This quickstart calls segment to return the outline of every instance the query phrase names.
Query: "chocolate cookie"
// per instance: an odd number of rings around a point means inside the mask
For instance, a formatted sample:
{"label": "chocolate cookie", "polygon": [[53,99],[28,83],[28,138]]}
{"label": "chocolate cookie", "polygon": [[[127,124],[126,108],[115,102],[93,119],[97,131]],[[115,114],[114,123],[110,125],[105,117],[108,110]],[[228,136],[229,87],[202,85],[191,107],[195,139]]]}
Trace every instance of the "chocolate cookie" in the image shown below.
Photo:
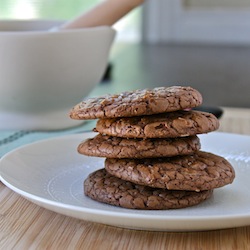
{"label": "chocolate cookie", "polygon": [[152,188],[134,184],[120,179],[109,174],[103,169],[90,174],[88,178],[84,181],[84,191],[86,195],[95,200],[101,202],[109,204],[126,208],[135,209],[143,209],[147,210],[152,209],[158,210],[163,209],[174,209],[187,207],[191,206],[196,205],[209,198],[212,194],[212,190],[198,192],[186,191],[173,191],[162,189]]}
{"label": "chocolate cookie", "polygon": [[96,131],[100,132],[100,133],[109,135],[114,136],[130,138],[159,138],[178,137],[189,136],[203,133],[207,133],[218,129],[219,125],[219,121],[213,114],[204,112],[196,111],[175,111],[177,112],[166,113],[148,116],[131,117],[103,119],[98,120],[96,126]]}
{"label": "chocolate cookie", "polygon": [[95,98],[91,98],[83,101],[74,107],[69,114],[72,119],[79,119],[77,120],[86,119],[106,118],[123,117],[128,117],[154,114],[179,110],[196,107],[202,103],[202,96],[198,91],[190,87],[173,86],[171,87],[159,87],[151,90],[147,89],[124,92],[118,95],[107,95]]}
{"label": "chocolate cookie", "polygon": [[163,157],[167,157],[179,155],[183,155],[190,154],[200,149],[200,139],[196,136],[178,138],[146,139],[129,139],[98,134],[98,135],[93,138],[88,139],[79,144],[78,148],[78,152],[85,155],[92,156],[112,158],[140,158]]}
{"label": "chocolate cookie", "polygon": [[122,179],[138,184],[158,188],[162,188],[172,190],[189,190],[193,191],[208,190],[220,187],[232,183],[235,176],[234,169],[228,161],[222,157],[210,153],[198,151],[198,152],[192,155],[172,157],[172,158],[132,159],[112,159],[107,158],[105,162],[105,168],[110,174]]}

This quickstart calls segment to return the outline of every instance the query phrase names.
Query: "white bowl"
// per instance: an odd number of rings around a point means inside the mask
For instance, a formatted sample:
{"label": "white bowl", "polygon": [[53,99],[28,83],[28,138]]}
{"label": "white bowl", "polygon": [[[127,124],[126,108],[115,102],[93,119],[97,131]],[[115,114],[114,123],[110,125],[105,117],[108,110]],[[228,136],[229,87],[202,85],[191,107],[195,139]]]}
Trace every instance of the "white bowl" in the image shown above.
{"label": "white bowl", "polygon": [[108,27],[85,28],[85,29],[49,31],[53,27],[55,27],[62,22],[56,21],[36,20],[38,21],[0,21],[0,129],[57,129],[64,128],[76,125],[77,121],[71,120],[68,116],[69,110],[86,96],[87,96],[101,79],[106,68],[109,56],[110,49],[115,36],[115,32],[112,28]]}

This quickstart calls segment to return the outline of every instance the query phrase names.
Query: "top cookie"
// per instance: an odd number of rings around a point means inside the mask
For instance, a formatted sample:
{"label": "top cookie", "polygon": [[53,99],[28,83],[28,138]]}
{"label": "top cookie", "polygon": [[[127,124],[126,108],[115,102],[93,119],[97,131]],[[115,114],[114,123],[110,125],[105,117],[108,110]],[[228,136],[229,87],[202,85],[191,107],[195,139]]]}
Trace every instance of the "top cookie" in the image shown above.
{"label": "top cookie", "polygon": [[202,96],[198,91],[190,87],[174,86],[170,87],[159,87],[151,90],[147,89],[124,92],[118,95],[108,95],[100,97],[87,99],[77,105],[71,110],[69,115],[73,119],[81,120],[90,119],[104,118],[127,117],[156,114],[165,112],[169,112],[192,108],[199,106],[202,102]]}

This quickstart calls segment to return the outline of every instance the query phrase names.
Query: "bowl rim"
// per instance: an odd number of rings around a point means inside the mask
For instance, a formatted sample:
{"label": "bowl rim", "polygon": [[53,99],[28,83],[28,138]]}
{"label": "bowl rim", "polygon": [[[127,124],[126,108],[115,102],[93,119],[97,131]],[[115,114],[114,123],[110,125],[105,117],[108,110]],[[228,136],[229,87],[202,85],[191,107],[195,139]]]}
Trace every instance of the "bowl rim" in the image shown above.
{"label": "bowl rim", "polygon": [[[54,34],[59,33],[68,33],[91,32],[91,31],[95,32],[101,30],[108,30],[112,33],[116,33],[116,31],[113,27],[102,25],[104,26],[89,27],[70,29],[62,29],[58,28],[59,26],[65,22],[65,20],[53,19],[1,19],[0,22],[0,35],[3,34],[32,34],[37,33],[41,34],[54,33]],[[31,29],[32,25],[39,27],[36,29]],[[20,29],[21,30],[18,30],[12,29],[16,27]],[[9,30],[7,28],[8,26],[13,28]],[[25,26],[25,25],[27,25],[27,30]]]}

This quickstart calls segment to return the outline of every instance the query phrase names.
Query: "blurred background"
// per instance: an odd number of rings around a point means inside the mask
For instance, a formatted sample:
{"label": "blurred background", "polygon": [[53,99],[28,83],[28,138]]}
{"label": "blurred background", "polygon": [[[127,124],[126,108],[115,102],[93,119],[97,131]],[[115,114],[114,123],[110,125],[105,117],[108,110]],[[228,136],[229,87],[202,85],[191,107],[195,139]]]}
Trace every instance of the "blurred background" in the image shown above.
{"label": "blurred background", "polygon": [[[74,0],[70,1],[66,0],[0,0],[0,19],[48,19],[65,20],[69,20],[83,13],[97,4],[103,0]],[[142,13],[141,8],[137,8],[127,16],[114,26],[119,32],[119,39],[124,40],[139,41],[141,36],[141,19]]]}
{"label": "blurred background", "polygon": [[[110,56],[111,71],[108,79],[111,83],[114,91],[150,87],[173,85],[190,85],[200,90],[204,97],[204,104],[210,106],[221,106],[250,107],[250,1],[245,0],[149,0],[144,5],[131,12],[114,26],[118,33],[117,38]],[[101,0],[0,0],[0,19],[47,19],[68,20],[82,13],[96,4]]]}

